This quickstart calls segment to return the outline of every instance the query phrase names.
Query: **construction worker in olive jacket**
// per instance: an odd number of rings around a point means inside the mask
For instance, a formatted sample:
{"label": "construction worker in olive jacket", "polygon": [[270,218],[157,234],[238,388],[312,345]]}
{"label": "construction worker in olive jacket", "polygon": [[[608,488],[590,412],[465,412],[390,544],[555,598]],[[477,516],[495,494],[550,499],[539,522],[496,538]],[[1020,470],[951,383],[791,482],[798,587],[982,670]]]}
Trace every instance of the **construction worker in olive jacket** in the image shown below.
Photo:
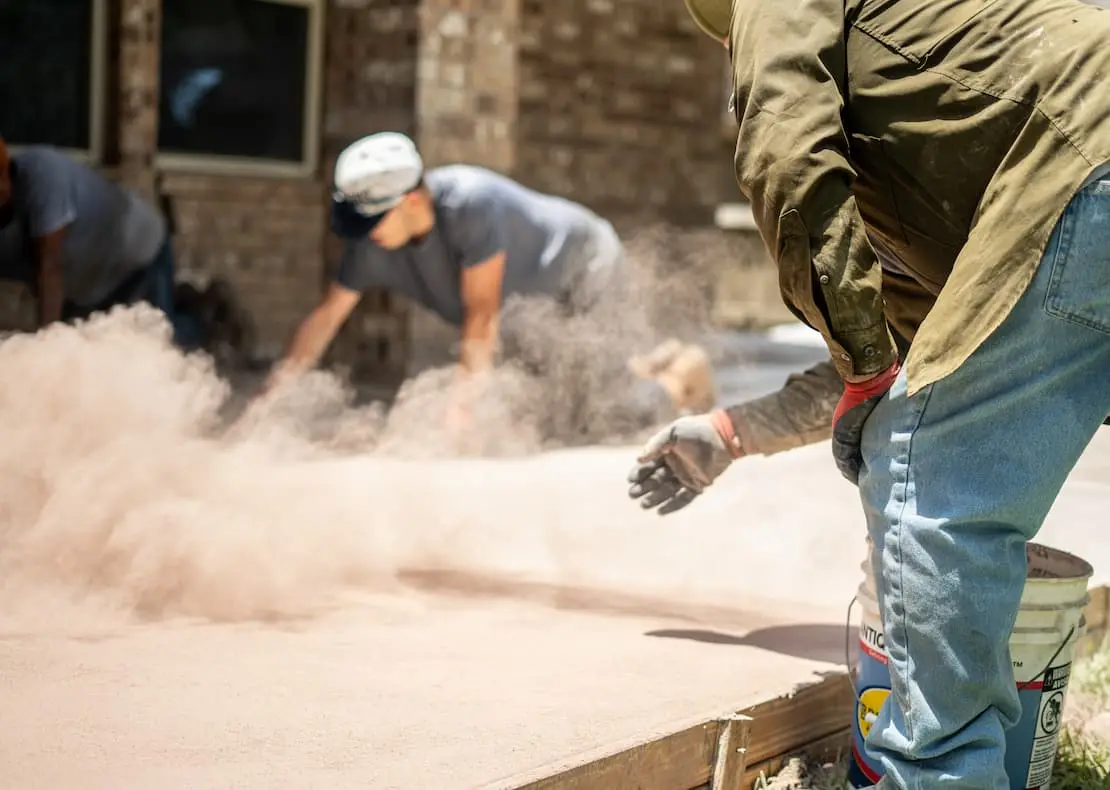
{"label": "construction worker in olive jacket", "polygon": [[779,273],[783,300],[798,317],[822,334],[832,356],[826,366],[791,379],[782,393],[756,403],[677,420],[649,441],[631,474],[631,496],[669,513],[691,502],[738,457],[832,437],[835,463],[858,486],[871,540],[893,691],[867,737],[867,751],[883,768],[868,779],[884,790],[1008,790],[1004,737],[1022,713],[1007,649],[1026,578],[1026,543],[1036,535],[1069,472],[1110,411],[1110,52],[1110,11],[1072,0],[685,0],[697,24],[730,52],[734,76],[732,105],[739,128],[734,170]]}

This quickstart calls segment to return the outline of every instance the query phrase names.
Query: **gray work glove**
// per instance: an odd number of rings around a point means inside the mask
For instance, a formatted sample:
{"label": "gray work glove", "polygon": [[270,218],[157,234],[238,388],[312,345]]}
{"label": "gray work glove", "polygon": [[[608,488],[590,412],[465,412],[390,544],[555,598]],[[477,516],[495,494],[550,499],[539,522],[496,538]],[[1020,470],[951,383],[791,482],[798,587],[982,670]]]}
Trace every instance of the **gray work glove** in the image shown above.
{"label": "gray work glove", "polygon": [[630,498],[639,499],[643,509],[658,508],[659,515],[668,515],[686,506],[705,490],[732,462],[743,454],[730,419],[724,411],[716,410],[706,414],[679,418],[653,436],[645,445],[628,477]]}

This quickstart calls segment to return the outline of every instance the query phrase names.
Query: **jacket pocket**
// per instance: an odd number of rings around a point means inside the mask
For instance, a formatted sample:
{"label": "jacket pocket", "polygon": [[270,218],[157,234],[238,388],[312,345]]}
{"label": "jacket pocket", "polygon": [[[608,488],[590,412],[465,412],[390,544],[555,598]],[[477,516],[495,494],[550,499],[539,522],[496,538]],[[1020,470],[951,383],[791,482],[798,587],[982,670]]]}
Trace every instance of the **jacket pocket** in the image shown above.
{"label": "jacket pocket", "polygon": [[902,0],[864,0],[858,14],[851,24],[900,54],[918,66],[924,66],[932,53],[949,39],[963,31],[974,18],[994,4],[998,0],[928,0],[924,2],[906,2]]}
{"label": "jacket pocket", "polygon": [[1065,211],[1057,230],[1059,237],[1045,300],[1045,309],[1048,314],[1105,334],[1110,334],[1110,178],[1090,184],[1075,197]]}

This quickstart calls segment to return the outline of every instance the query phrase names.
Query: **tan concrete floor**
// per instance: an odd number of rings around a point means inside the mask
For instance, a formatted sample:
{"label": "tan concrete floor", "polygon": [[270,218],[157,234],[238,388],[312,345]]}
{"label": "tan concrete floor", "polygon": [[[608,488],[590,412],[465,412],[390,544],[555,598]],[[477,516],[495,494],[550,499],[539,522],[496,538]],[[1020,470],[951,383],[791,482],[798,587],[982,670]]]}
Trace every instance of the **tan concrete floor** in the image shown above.
{"label": "tan concrete floor", "polygon": [[[0,789],[5,790],[158,790],[222,788],[392,788],[441,790],[507,787],[613,747],[778,693],[842,662],[845,608],[858,582],[864,534],[855,494],[828,463],[826,444],[736,466],[698,505],[667,519],[640,513],[623,495],[630,448],[578,450],[516,460],[425,463],[416,476],[411,462],[326,461],[334,487],[358,494],[349,504],[377,508],[375,547],[401,570],[393,585],[351,574],[349,587],[326,607],[272,622],[129,621],[110,614],[56,617],[53,609],[4,610],[0,617]],[[1040,539],[1091,559],[1103,583],[1110,580],[1110,542],[1105,537],[1105,511],[1110,502],[1110,435],[1100,436],[1073,477]],[[336,539],[320,524],[305,524],[325,541]]]}

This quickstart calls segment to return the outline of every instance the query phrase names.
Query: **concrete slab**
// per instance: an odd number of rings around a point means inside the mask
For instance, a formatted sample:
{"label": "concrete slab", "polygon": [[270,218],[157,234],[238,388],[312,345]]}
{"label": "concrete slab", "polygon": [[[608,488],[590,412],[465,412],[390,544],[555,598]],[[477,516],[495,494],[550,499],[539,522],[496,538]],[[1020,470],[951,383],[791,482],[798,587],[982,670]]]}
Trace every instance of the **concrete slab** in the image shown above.
{"label": "concrete slab", "polygon": [[[238,788],[511,788],[514,777],[564,769],[586,751],[671,730],[784,690],[842,662],[845,610],[858,582],[865,534],[854,490],[834,472],[826,444],[738,465],[696,506],[666,519],[639,512],[623,493],[631,448],[577,450],[511,460],[410,462],[353,460],[318,462],[311,480],[327,480],[331,507],[314,510],[302,533],[220,543],[217,535],[183,537],[168,558],[121,544],[114,549],[168,574],[159,610],[60,617],[55,609],[0,610],[0,786],[16,788]],[[1072,478],[1041,539],[1091,559],[1104,582],[1110,569],[1110,546],[1099,518],[1110,500],[1110,437],[1099,437]],[[219,576],[192,577],[182,569],[206,552],[227,551]],[[239,577],[234,604],[205,600],[202,586]],[[281,574],[300,575],[268,622],[263,604],[288,582]],[[351,512],[373,513],[358,534],[332,526]],[[112,593],[88,578],[88,597]],[[305,596],[304,609],[289,606],[294,593]],[[294,485],[293,479],[273,478],[266,485]],[[173,619],[182,610],[202,621]],[[313,545],[331,559],[312,558]]]}
{"label": "concrete slab", "polygon": [[552,611],[540,605],[475,600],[454,604],[422,596],[365,601],[352,610],[295,630],[233,626],[140,628],[83,640],[6,636],[0,644],[4,704],[0,713],[0,760],[5,788],[207,788],[505,788],[518,786],[512,775],[547,775],[571,766],[578,755],[636,737],[661,735],[791,688],[828,664],[743,643],[744,621],[721,622],[736,635],[737,644],[711,644],[693,637],[656,638],[649,633],[681,634],[684,620],[636,615],[614,617],[585,612]]}
{"label": "concrete slab", "polygon": [[[336,544],[351,557],[349,589],[320,608],[273,623],[192,624],[156,617],[154,622],[49,621],[53,612],[0,616],[0,758],[5,783],[22,788],[212,787],[459,788],[512,786],[511,776],[565,768],[584,752],[675,728],[785,691],[842,661],[844,638],[842,585],[817,574],[840,539],[820,532],[817,512],[772,501],[784,460],[753,463],[692,513],[669,521],[639,511],[623,494],[628,449],[560,453],[516,460],[479,462],[325,462],[332,491],[359,492],[362,507],[394,535],[390,543],[379,533],[370,548],[389,555],[397,574],[390,589],[372,596],[360,589],[360,567],[374,590],[386,584],[365,547]],[[241,596],[257,594],[248,581],[255,571],[243,564]],[[325,540],[339,541],[326,524],[304,524]],[[844,581],[863,546],[845,554]],[[798,605],[827,594],[829,607]],[[270,562],[256,542],[254,564]],[[781,529],[796,518],[803,529]]]}

